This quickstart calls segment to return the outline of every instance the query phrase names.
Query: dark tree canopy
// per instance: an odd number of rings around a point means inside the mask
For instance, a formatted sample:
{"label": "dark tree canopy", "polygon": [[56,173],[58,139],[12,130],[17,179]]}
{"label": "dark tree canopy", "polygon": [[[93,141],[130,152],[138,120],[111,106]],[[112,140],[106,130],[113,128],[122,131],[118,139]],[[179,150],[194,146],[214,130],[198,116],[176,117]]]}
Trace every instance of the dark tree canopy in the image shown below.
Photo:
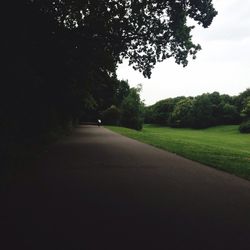
{"label": "dark tree canopy", "polygon": [[[92,1],[94,0],[33,0],[27,1],[31,4],[35,4],[39,6],[43,12],[53,17],[53,18],[63,30],[67,28],[70,35],[73,50],[77,50],[81,51],[82,46],[92,51],[91,58],[100,59],[101,65],[103,57],[110,57],[110,60],[115,64],[124,58],[128,58],[130,63],[134,68],[142,72],[144,76],[150,77],[152,69],[156,63],[170,57],[174,57],[177,63],[186,66],[188,55],[190,55],[194,58],[200,46],[192,42],[191,30],[195,27],[187,25],[187,19],[190,18],[196,21],[204,27],[208,27],[217,13],[214,8],[211,0],[130,0],[126,1],[112,0]],[[59,30],[54,30],[55,34]]]}

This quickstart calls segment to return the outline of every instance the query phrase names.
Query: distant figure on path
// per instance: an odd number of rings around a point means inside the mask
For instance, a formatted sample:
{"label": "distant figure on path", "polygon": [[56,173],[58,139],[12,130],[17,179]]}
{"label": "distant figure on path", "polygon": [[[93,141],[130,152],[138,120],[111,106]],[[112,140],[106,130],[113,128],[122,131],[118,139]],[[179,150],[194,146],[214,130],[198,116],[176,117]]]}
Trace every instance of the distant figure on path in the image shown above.
{"label": "distant figure on path", "polygon": [[99,128],[101,125],[101,120],[99,118],[97,122],[98,126]]}

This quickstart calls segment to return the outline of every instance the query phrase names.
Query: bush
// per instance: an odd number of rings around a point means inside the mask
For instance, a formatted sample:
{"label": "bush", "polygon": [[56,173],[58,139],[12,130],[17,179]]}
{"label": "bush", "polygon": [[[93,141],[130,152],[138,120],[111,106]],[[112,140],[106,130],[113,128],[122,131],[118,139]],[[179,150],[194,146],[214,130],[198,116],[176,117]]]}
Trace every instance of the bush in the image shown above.
{"label": "bush", "polygon": [[250,120],[243,122],[239,127],[239,131],[242,133],[250,133]]}

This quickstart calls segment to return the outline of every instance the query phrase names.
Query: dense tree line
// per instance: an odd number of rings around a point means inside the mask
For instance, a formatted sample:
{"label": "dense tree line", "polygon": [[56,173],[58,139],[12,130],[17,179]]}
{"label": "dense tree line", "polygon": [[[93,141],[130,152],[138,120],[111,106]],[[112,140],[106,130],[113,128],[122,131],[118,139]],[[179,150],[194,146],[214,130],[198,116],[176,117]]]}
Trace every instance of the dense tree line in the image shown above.
{"label": "dense tree line", "polygon": [[221,95],[217,92],[214,92],[210,94],[204,94],[194,97],[184,97],[184,96],[162,100],[149,107],[146,107],[145,112],[145,122],[159,124],[174,127],[206,128],[207,127],[225,124],[239,124],[242,122],[247,125],[250,118],[250,89],[248,89],[237,96]]}

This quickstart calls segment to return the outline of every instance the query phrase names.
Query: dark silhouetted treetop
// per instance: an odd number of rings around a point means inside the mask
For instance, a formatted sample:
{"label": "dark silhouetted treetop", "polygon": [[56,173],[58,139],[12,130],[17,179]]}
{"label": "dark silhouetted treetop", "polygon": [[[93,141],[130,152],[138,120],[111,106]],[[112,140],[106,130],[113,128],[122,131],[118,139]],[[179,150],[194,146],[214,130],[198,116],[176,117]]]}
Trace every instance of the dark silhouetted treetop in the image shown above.
{"label": "dark silhouetted treetop", "polygon": [[188,56],[191,55],[194,59],[197,51],[201,49],[200,45],[192,42],[191,30],[195,27],[187,25],[187,19],[190,18],[197,22],[205,28],[209,26],[217,13],[214,8],[211,0],[130,0],[126,1],[112,0],[104,0],[100,1],[86,0],[28,0],[32,4],[38,4],[42,11],[52,16],[57,21],[58,25],[74,32],[78,36],[72,36],[73,48],[77,50],[82,46],[89,44],[97,51],[111,55],[115,63],[121,62],[123,58],[127,58],[134,69],[139,70],[146,77],[150,77],[152,69],[156,63],[171,57],[175,58],[176,63],[186,66],[188,62]]}

